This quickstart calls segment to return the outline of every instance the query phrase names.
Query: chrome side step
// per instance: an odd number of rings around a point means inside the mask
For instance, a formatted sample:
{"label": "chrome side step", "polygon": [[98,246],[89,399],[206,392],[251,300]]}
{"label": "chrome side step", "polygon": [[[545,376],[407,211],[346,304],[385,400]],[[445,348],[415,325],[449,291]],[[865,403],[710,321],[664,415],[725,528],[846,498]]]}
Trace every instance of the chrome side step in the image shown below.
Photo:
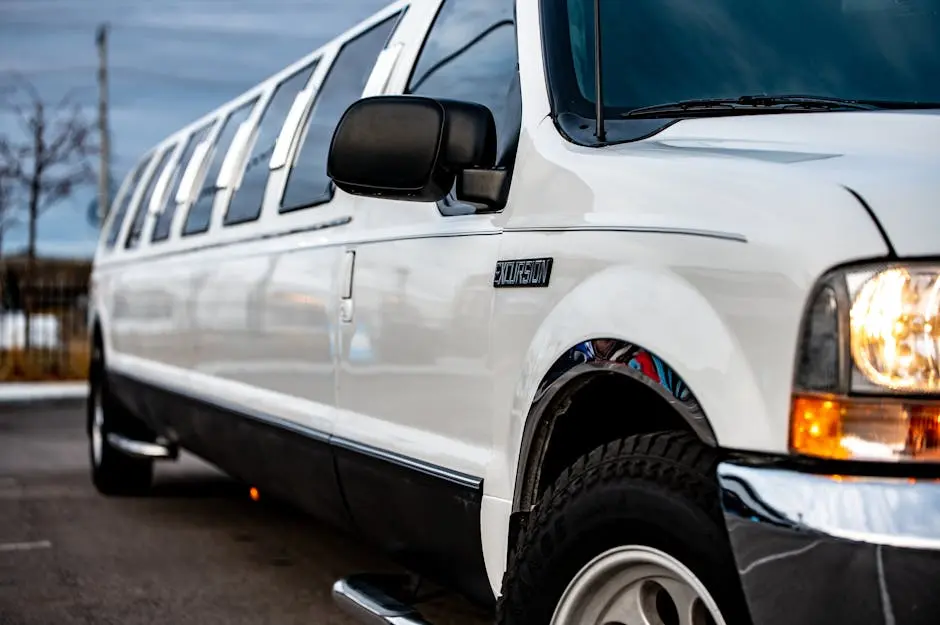
{"label": "chrome side step", "polygon": [[335,603],[347,614],[363,625],[431,625],[413,606],[393,597],[395,587],[403,587],[404,575],[360,574],[341,579],[333,584],[332,595]]}
{"label": "chrome side step", "polygon": [[163,459],[171,460],[176,459],[178,455],[177,447],[159,442],[146,442],[134,440],[114,433],[107,434],[107,440],[110,445],[117,450],[127,455],[140,458]]}

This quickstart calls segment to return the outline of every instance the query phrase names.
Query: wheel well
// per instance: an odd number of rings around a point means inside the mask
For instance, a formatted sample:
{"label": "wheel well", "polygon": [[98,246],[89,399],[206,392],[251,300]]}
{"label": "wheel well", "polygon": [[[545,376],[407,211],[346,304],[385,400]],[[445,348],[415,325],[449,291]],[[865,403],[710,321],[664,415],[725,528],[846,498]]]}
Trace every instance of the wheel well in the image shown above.
{"label": "wheel well", "polygon": [[557,395],[539,423],[528,454],[518,509],[522,511],[528,510],[561,474],[563,470],[581,456],[606,443],[632,435],[668,430],[694,432],[691,426],[664,397],[647,385],[629,377],[611,372],[598,372],[572,382]]}
{"label": "wheel well", "polygon": [[92,324],[92,330],[90,338],[91,356],[91,360],[88,374],[93,375],[97,374],[96,367],[100,367],[104,355],[103,352],[104,347],[101,326],[97,318]]}

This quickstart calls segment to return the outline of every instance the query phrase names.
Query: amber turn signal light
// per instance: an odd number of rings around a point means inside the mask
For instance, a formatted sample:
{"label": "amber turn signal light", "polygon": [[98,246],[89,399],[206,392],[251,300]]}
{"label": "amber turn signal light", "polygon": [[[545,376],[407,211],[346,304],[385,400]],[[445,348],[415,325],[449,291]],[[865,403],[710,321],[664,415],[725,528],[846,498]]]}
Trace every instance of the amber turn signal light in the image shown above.
{"label": "amber turn signal light", "polygon": [[790,448],[793,453],[829,459],[916,461],[940,461],[940,402],[926,402],[908,401],[898,398],[855,398],[802,395],[794,395],[791,402],[790,427]]}

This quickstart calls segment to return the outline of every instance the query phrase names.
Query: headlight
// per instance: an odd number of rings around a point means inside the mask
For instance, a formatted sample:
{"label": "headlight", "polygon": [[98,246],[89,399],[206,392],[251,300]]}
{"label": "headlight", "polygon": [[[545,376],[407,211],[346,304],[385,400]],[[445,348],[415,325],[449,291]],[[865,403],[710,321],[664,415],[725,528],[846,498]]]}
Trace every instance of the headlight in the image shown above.
{"label": "headlight", "polygon": [[805,315],[797,357],[791,413],[790,448],[795,453],[830,458],[872,460],[940,460],[940,265],[908,264],[841,270],[826,276],[815,289]]}
{"label": "headlight", "polygon": [[921,268],[897,267],[878,272],[865,282],[854,297],[850,311],[851,353],[856,367],[872,385],[900,391],[927,393],[940,392],[940,271],[936,268]]}

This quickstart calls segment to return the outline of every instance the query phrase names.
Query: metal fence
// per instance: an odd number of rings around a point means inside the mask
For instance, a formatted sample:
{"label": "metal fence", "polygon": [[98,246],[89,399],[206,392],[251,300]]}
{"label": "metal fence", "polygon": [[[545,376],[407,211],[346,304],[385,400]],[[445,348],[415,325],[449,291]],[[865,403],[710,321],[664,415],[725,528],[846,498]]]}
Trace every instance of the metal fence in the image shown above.
{"label": "metal fence", "polygon": [[55,380],[79,380],[87,377],[90,350],[87,324],[88,288],[87,276],[77,272],[56,275],[51,271],[27,281],[15,272],[7,271],[0,274],[0,382]]}

